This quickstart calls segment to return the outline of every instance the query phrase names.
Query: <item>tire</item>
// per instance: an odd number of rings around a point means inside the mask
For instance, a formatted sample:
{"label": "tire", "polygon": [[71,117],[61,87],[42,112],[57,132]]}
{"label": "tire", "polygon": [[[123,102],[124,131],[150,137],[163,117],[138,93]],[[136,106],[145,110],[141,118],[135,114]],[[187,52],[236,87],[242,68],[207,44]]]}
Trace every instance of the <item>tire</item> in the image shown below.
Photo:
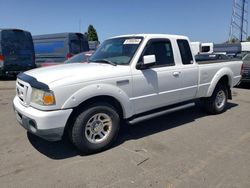
{"label": "tire", "polygon": [[225,85],[219,84],[218,84],[215,89],[211,97],[204,99],[205,107],[206,111],[211,114],[218,114],[223,113],[227,109],[228,91]]}
{"label": "tire", "polygon": [[110,106],[112,105],[101,103],[103,104],[95,104],[85,109],[77,115],[71,131],[71,138],[72,142],[76,147],[80,151],[87,154],[99,152],[104,150],[110,147],[115,140],[118,134],[120,126],[120,120],[119,116],[114,107]]}

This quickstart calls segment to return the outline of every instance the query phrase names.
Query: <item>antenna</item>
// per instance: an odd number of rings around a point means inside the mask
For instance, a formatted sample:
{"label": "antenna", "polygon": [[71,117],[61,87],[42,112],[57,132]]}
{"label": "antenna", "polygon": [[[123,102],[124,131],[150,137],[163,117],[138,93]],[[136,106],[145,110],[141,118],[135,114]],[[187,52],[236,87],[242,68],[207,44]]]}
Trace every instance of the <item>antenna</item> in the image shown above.
{"label": "antenna", "polygon": [[240,41],[244,41],[247,39],[248,35],[248,0],[233,0],[233,8],[230,27],[229,41],[235,40]]}

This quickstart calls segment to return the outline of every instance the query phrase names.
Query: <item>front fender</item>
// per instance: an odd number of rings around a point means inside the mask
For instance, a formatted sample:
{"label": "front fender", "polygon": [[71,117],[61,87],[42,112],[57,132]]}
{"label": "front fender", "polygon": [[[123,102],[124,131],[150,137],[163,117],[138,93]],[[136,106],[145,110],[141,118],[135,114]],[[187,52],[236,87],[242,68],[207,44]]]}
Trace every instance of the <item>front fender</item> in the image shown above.
{"label": "front fender", "polygon": [[231,87],[229,88],[231,88],[233,84],[232,83],[232,79],[234,76],[234,75],[231,69],[227,67],[223,67],[225,68],[220,69],[215,75],[212,80],[209,88],[208,89],[206,97],[208,97],[212,96],[214,90],[220,80],[223,76],[227,76],[229,81],[228,85]]}
{"label": "front fender", "polygon": [[121,104],[124,116],[124,118],[127,118],[133,115],[133,106],[127,94],[122,90],[120,88],[113,85],[107,84],[94,84],[85,87],[79,90],[69,97],[63,105],[62,108],[64,109],[77,107],[79,105],[83,102],[94,97],[101,96],[109,96],[114,98]]}

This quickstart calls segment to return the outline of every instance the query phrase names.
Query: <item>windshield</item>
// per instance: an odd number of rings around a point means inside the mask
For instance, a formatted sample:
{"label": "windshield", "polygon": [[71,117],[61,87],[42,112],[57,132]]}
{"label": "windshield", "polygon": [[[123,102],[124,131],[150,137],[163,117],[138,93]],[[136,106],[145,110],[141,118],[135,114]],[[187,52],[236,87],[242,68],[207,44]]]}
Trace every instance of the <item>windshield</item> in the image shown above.
{"label": "windshield", "polygon": [[90,57],[90,62],[98,62],[103,63],[103,61],[107,61],[117,65],[128,65],[130,62],[143,39],[142,37],[124,37],[120,38],[117,38],[111,39],[104,41],[94,54]]}
{"label": "windshield", "polygon": [[80,54],[75,55],[64,62],[65,63],[85,63],[86,62],[87,63],[88,62],[88,58],[84,53],[80,53]]}

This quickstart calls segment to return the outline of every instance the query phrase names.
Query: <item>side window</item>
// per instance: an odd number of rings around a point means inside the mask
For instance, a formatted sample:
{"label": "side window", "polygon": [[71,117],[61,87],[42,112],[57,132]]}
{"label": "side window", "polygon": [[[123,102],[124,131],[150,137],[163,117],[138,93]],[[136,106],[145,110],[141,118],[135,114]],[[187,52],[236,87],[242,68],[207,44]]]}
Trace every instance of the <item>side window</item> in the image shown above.
{"label": "side window", "polygon": [[205,52],[209,52],[210,50],[210,46],[202,46],[202,47],[201,51],[205,53]]}
{"label": "side window", "polygon": [[174,65],[174,60],[172,48],[171,44],[169,40],[155,40],[157,41],[153,41],[148,44],[146,49],[144,53],[144,55],[155,55],[156,59],[156,66],[169,66]]}
{"label": "side window", "polygon": [[187,40],[177,40],[178,45],[182,60],[183,65],[185,65],[192,64],[193,58],[189,44]]}
{"label": "side window", "polygon": [[64,41],[49,41],[45,42],[35,42],[34,44],[35,52],[38,54],[47,54],[58,53],[62,53],[64,50]]}

